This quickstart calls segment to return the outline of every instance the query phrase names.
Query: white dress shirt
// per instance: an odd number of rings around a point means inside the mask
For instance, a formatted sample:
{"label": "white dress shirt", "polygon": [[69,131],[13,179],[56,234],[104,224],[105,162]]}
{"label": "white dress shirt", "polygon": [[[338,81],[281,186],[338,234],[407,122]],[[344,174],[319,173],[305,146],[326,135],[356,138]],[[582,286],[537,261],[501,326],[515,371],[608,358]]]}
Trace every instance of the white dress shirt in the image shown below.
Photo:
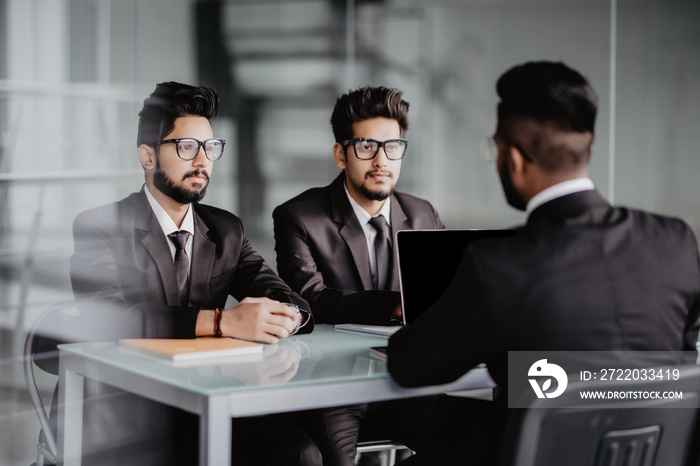
{"label": "white dress shirt", "polygon": [[[346,186],[344,185],[346,194],[356,216],[364,232],[369,254],[370,269],[373,277],[376,276],[376,255],[374,245],[377,232],[369,223],[372,216],[363,209],[352,197],[348,191]],[[377,216],[384,216],[388,226],[391,227],[390,214],[390,204],[391,198],[389,197],[384,203]]]}
{"label": "white dress shirt", "polygon": [[560,197],[570,194],[595,189],[594,185],[591,179],[587,177],[583,177],[565,181],[551,186],[541,191],[531,198],[526,207],[526,215],[529,216],[533,210],[545,203]]}
{"label": "white dress shirt", "polygon": [[194,231],[194,226],[192,209],[190,204],[184,219],[179,229],[172,219],[164,209],[151,194],[147,186],[143,186],[149,203],[162,229],[174,261],[176,250],[175,245],[167,236],[175,231],[182,230],[189,232],[191,236],[187,239],[186,248],[187,255],[190,259],[190,268],[192,264],[192,247]]}

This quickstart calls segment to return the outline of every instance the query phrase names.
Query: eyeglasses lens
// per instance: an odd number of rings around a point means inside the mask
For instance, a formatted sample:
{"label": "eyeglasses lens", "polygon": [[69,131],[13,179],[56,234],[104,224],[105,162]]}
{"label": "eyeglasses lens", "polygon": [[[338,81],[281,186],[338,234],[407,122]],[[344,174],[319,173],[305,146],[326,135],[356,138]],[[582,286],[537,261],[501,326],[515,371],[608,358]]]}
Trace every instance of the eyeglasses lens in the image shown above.
{"label": "eyeglasses lens", "polygon": [[497,145],[495,141],[492,137],[487,137],[482,140],[480,144],[480,150],[482,157],[485,162],[490,163],[496,160],[498,156],[498,150]]}
{"label": "eyeglasses lens", "polygon": [[206,141],[204,147],[206,152],[212,160],[216,160],[220,158],[222,154],[223,150],[223,143],[218,140],[210,140]]}
{"label": "eyeglasses lens", "polygon": [[196,140],[192,139],[183,139],[178,142],[177,147],[178,154],[183,158],[190,159],[195,157],[199,149],[199,144]]}
{"label": "eyeglasses lens", "polygon": [[358,158],[363,159],[369,159],[373,158],[378,151],[378,146],[377,142],[364,140],[360,140],[355,142],[354,147]]}
{"label": "eyeglasses lens", "polygon": [[[194,139],[181,139],[178,144],[177,149],[180,157],[186,160],[190,160],[196,158],[200,148],[200,142]],[[218,140],[208,140],[203,143],[205,152],[211,160],[216,160],[221,157],[223,150],[223,143]]]}

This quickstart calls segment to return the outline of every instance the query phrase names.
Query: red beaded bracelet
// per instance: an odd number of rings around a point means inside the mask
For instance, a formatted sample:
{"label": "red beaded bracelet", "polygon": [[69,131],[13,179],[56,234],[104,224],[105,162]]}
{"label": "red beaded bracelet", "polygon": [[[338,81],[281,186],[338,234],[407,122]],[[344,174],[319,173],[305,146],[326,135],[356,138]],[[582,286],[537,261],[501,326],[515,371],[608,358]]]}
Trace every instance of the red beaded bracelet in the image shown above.
{"label": "red beaded bracelet", "polygon": [[222,313],[219,308],[216,308],[215,311],[214,333],[214,336],[218,338],[222,337],[221,326],[220,328],[221,323]]}

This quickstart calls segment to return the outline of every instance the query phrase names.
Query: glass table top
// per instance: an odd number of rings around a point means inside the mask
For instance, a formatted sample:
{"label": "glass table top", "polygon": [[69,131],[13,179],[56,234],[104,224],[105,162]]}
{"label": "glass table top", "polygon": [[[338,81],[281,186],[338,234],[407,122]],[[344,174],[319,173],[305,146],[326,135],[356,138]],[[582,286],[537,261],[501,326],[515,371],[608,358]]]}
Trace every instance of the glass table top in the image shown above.
{"label": "glass table top", "polygon": [[184,366],[164,359],[135,352],[119,346],[117,342],[93,342],[59,345],[60,350],[68,355],[80,355],[88,360],[100,362],[106,367],[124,369],[134,374],[196,392],[211,395],[219,393],[293,385],[304,386],[326,383],[346,383],[376,379],[390,379],[385,361],[370,355],[370,346],[386,346],[388,337],[348,333],[334,330],[331,325],[317,325],[312,334],[292,336],[273,345],[266,345],[262,355],[245,355],[213,360],[200,360]]}

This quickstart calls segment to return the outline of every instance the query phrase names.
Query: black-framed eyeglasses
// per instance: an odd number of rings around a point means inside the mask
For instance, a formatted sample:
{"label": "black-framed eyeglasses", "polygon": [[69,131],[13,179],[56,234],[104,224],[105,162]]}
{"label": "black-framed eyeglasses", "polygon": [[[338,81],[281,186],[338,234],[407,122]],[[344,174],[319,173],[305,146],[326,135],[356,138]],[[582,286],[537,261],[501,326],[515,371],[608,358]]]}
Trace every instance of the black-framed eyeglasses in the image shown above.
{"label": "black-framed eyeglasses", "polygon": [[213,162],[217,160],[222,156],[226,141],[222,139],[210,139],[203,142],[193,138],[179,138],[159,141],[161,144],[172,143],[176,144],[176,150],[178,157],[186,161],[194,160],[203,146],[206,157]]}
{"label": "black-framed eyeglasses", "polygon": [[371,160],[378,154],[379,149],[383,147],[387,158],[391,160],[398,160],[402,159],[406,151],[408,143],[407,139],[390,139],[383,142],[368,138],[354,138],[356,139],[344,140],[341,144],[347,156],[347,147],[352,145],[357,158],[363,160]]}
{"label": "black-framed eyeglasses", "polygon": [[487,163],[492,163],[496,161],[500,150],[502,150],[512,146],[517,148],[518,150],[528,162],[532,163],[533,159],[519,146],[514,144],[501,144],[497,142],[494,137],[485,137],[480,143],[480,152],[483,160]]}

